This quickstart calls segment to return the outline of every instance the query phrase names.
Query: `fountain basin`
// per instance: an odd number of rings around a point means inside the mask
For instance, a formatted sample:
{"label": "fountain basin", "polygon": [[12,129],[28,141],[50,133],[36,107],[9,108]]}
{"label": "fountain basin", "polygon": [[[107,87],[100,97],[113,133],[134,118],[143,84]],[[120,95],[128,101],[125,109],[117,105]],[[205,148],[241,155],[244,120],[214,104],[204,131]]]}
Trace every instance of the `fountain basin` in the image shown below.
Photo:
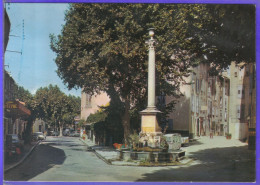
{"label": "fountain basin", "polygon": [[172,151],[168,152],[141,152],[125,150],[119,150],[118,153],[118,158],[122,160],[128,161],[129,160],[138,160],[142,161],[143,160],[153,162],[172,162],[176,161],[180,158],[184,156],[185,156],[185,151],[181,150]]}

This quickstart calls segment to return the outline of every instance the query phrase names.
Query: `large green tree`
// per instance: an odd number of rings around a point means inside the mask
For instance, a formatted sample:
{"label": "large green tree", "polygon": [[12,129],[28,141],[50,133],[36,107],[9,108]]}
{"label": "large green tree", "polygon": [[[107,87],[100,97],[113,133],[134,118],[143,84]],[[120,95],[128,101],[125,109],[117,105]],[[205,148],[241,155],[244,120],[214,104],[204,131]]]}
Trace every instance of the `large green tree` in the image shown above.
{"label": "large green tree", "polygon": [[27,123],[25,131],[25,143],[30,143],[31,139],[32,128],[34,121],[38,118],[42,119],[47,122],[55,125],[61,129],[61,132],[64,124],[73,124],[75,116],[80,115],[80,105],[81,101],[80,97],[78,97],[71,95],[67,95],[62,92],[57,85],[53,86],[52,84],[47,87],[40,87],[33,96],[28,90],[24,89],[24,87],[15,85],[14,90],[14,97],[19,100],[25,102],[25,106],[31,111],[31,115],[27,119]]}
{"label": "large green tree", "polygon": [[48,122],[53,124],[56,128],[60,127],[60,135],[62,135],[62,131],[64,124],[72,124],[74,121],[74,117],[80,113],[80,98],[78,97],[73,96],[69,95],[69,96],[65,95],[59,88],[58,86],[49,85],[48,87],[42,87],[37,90],[35,95],[34,98],[37,109],[37,118],[40,118]]}
{"label": "large green tree", "polygon": [[[62,29],[61,34],[57,36],[51,35],[51,48],[57,55],[55,61],[58,67],[57,73],[69,88],[82,87],[85,92],[92,94],[105,90],[112,100],[119,101],[123,104],[122,114],[122,118],[125,140],[130,132],[130,116],[129,111],[131,107],[144,107],[146,103],[147,65],[147,47],[144,41],[148,39],[147,29],[151,27],[155,28],[158,44],[156,48],[157,84],[157,94],[176,96],[180,94],[179,88],[184,78],[189,75],[189,68],[203,60],[212,62],[215,66],[224,67],[232,60],[240,61],[243,60],[255,60],[245,51],[255,48],[251,45],[254,40],[254,30],[252,30],[254,23],[253,17],[254,6],[232,5],[221,5],[217,6],[213,5],[177,4],[70,4],[69,8],[65,16],[65,24]],[[233,21],[237,24],[240,23],[240,30],[229,30],[229,23]],[[229,39],[236,43],[224,47],[219,38],[226,42]],[[248,43],[242,39],[246,29],[247,34]],[[167,107],[173,109],[173,102]],[[250,21],[246,21],[250,15]],[[239,31],[243,31],[243,33],[236,33]]]}
{"label": "large green tree", "polygon": [[[211,63],[211,71],[215,73],[212,74],[217,74],[219,71],[228,67],[232,61],[239,63],[243,62],[245,65],[249,63],[255,63],[256,55],[255,40],[256,10],[255,5],[235,4],[237,5],[214,5],[210,4],[205,6],[205,11],[193,16],[193,18],[189,17],[188,20],[196,22],[199,20],[201,26],[193,30],[190,34],[194,35],[191,40],[191,42],[199,43],[200,47],[193,52],[200,51],[204,56],[204,62]],[[203,21],[201,22],[201,17],[206,17],[206,19],[202,19]]]}

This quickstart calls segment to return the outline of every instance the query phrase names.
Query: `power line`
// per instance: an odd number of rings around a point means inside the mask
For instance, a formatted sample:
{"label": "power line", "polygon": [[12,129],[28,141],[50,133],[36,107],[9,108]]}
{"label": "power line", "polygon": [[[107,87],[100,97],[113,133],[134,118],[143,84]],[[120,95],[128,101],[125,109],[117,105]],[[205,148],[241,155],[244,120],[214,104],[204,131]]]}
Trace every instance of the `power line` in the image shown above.
{"label": "power line", "polygon": [[[24,40],[25,40],[24,27],[24,20],[23,18],[22,25],[22,43],[21,54],[23,52]],[[22,69],[23,60],[23,56],[22,54],[20,62],[20,66],[18,76],[18,82],[20,82],[20,78]]]}
{"label": "power line", "polygon": [[9,50],[5,50],[9,52],[20,53],[22,56],[22,50],[21,52],[17,51]]}

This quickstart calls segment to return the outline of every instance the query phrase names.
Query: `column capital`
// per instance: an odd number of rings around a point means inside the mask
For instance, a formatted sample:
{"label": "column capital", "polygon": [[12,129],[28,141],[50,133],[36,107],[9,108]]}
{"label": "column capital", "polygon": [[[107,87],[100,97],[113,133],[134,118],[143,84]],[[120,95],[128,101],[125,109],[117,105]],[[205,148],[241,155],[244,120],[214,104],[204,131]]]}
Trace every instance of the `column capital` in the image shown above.
{"label": "column capital", "polygon": [[149,49],[155,49],[155,44],[156,46],[158,42],[154,39],[152,38],[150,39],[145,42],[149,47]]}

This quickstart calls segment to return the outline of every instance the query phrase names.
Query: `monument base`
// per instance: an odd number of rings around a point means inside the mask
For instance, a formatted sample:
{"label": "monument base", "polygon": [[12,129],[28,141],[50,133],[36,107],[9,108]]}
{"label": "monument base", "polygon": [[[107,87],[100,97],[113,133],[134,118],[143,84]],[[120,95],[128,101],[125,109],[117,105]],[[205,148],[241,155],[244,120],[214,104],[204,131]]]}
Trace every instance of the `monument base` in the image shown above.
{"label": "monument base", "polygon": [[154,148],[158,148],[160,147],[161,137],[163,136],[162,132],[145,132],[147,133],[140,132],[139,137],[140,138],[139,141],[140,142],[142,143],[144,147],[146,146]]}
{"label": "monument base", "polygon": [[160,147],[160,142],[162,134],[160,126],[158,124],[157,118],[157,114],[161,112],[154,107],[149,108],[148,106],[148,108],[140,112],[141,116],[141,131],[139,135],[140,136],[140,140],[139,141],[145,146],[156,147]]}

